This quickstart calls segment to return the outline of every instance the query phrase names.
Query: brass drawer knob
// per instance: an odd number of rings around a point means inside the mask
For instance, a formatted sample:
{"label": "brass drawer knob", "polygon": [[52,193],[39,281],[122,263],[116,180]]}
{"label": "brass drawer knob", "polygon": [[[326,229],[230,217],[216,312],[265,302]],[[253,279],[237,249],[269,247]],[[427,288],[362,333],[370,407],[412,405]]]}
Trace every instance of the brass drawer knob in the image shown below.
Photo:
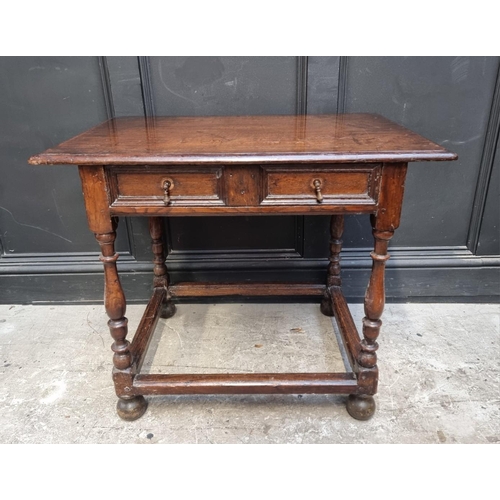
{"label": "brass drawer knob", "polygon": [[170,203],[171,199],[170,195],[170,191],[173,187],[173,181],[170,179],[165,179],[163,182],[164,195],[163,202],[167,207]]}
{"label": "brass drawer knob", "polygon": [[313,182],[313,186],[315,190],[317,202],[322,204],[323,198],[321,191],[321,188],[322,184],[321,180],[317,179],[316,178]]}

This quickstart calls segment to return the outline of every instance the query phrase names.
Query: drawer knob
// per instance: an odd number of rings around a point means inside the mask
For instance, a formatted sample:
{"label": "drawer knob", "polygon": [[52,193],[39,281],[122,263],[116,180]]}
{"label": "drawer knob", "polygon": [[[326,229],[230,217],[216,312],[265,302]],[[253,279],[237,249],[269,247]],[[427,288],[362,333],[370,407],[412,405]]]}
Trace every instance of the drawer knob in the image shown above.
{"label": "drawer knob", "polygon": [[323,198],[321,191],[321,188],[322,184],[321,180],[317,179],[316,178],[313,182],[313,184],[316,194],[317,202],[322,204]]}
{"label": "drawer knob", "polygon": [[163,182],[164,196],[163,200],[165,205],[169,205],[171,200],[170,195],[170,190],[173,186],[173,182],[171,180],[167,179]]}

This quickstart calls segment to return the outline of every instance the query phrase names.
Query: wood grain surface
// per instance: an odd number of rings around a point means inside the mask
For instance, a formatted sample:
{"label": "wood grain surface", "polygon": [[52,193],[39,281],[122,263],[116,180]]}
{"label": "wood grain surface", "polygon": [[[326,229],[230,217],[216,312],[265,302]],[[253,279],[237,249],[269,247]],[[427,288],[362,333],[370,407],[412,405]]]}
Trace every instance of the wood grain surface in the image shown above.
{"label": "wood grain surface", "polygon": [[238,374],[231,373],[227,374],[188,374],[176,375],[164,374],[136,375],[131,393],[138,395],[195,394],[326,394],[330,393],[339,394],[352,394],[357,392],[357,384],[354,375],[349,373],[266,373]]}
{"label": "wood grain surface", "polygon": [[346,162],[401,162],[431,160],[456,160],[455,154],[409,130],[378,115],[364,114],[344,114],[346,115],[270,116],[171,117],[159,117],[147,120],[141,117],[114,118],[55,147],[30,158],[30,164],[126,165],[137,164],[219,163]]}

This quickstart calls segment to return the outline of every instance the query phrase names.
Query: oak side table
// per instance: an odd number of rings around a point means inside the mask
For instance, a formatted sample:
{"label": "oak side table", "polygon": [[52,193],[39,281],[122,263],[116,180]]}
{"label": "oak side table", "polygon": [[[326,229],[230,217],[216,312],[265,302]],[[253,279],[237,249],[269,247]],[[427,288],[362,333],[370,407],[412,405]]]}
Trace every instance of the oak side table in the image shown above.
{"label": "oak side table", "polygon": [[[373,415],[378,381],[377,344],[385,298],[384,277],[388,244],[399,224],[408,161],[455,160],[457,156],[432,142],[378,115],[346,114],[309,116],[268,116],[119,118],[108,121],[29,159],[30,164],[78,164],[89,226],[100,246],[105,278],[105,306],[113,339],[113,379],[118,400],[117,413],[124,420],[134,420],[142,416],[148,406],[144,396],[175,394],[219,394],[332,393],[349,395],[346,409],[355,419],[366,420]],[[175,313],[174,299],[178,297],[239,296],[318,296],[323,314],[335,317],[347,357],[346,373],[172,374],[144,374],[140,370],[159,317],[168,318]],[[330,256],[325,285],[310,283],[169,283],[162,237],[161,217],[247,215],[254,214],[331,215]],[[114,248],[118,216],[148,216],[154,257],[153,293],[132,342],[127,341],[126,303],[116,264],[118,256]],[[364,303],[365,314],[360,338],[341,289],[340,262],[344,214],[370,214],[374,238],[373,263]]]}

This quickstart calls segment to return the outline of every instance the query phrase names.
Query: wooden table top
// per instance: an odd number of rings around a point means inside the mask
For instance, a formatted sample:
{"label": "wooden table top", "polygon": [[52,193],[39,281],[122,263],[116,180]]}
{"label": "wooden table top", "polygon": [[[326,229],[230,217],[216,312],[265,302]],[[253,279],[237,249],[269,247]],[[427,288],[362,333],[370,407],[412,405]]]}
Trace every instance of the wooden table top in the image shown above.
{"label": "wooden table top", "polygon": [[147,119],[140,117],[115,118],[99,125],[42,153],[30,158],[29,164],[118,165],[204,163],[297,163],[310,162],[329,163],[342,162],[404,162],[430,160],[455,160],[457,155],[421,136],[379,115],[365,114],[346,114],[342,115],[309,115],[190,117],[159,117]]}

